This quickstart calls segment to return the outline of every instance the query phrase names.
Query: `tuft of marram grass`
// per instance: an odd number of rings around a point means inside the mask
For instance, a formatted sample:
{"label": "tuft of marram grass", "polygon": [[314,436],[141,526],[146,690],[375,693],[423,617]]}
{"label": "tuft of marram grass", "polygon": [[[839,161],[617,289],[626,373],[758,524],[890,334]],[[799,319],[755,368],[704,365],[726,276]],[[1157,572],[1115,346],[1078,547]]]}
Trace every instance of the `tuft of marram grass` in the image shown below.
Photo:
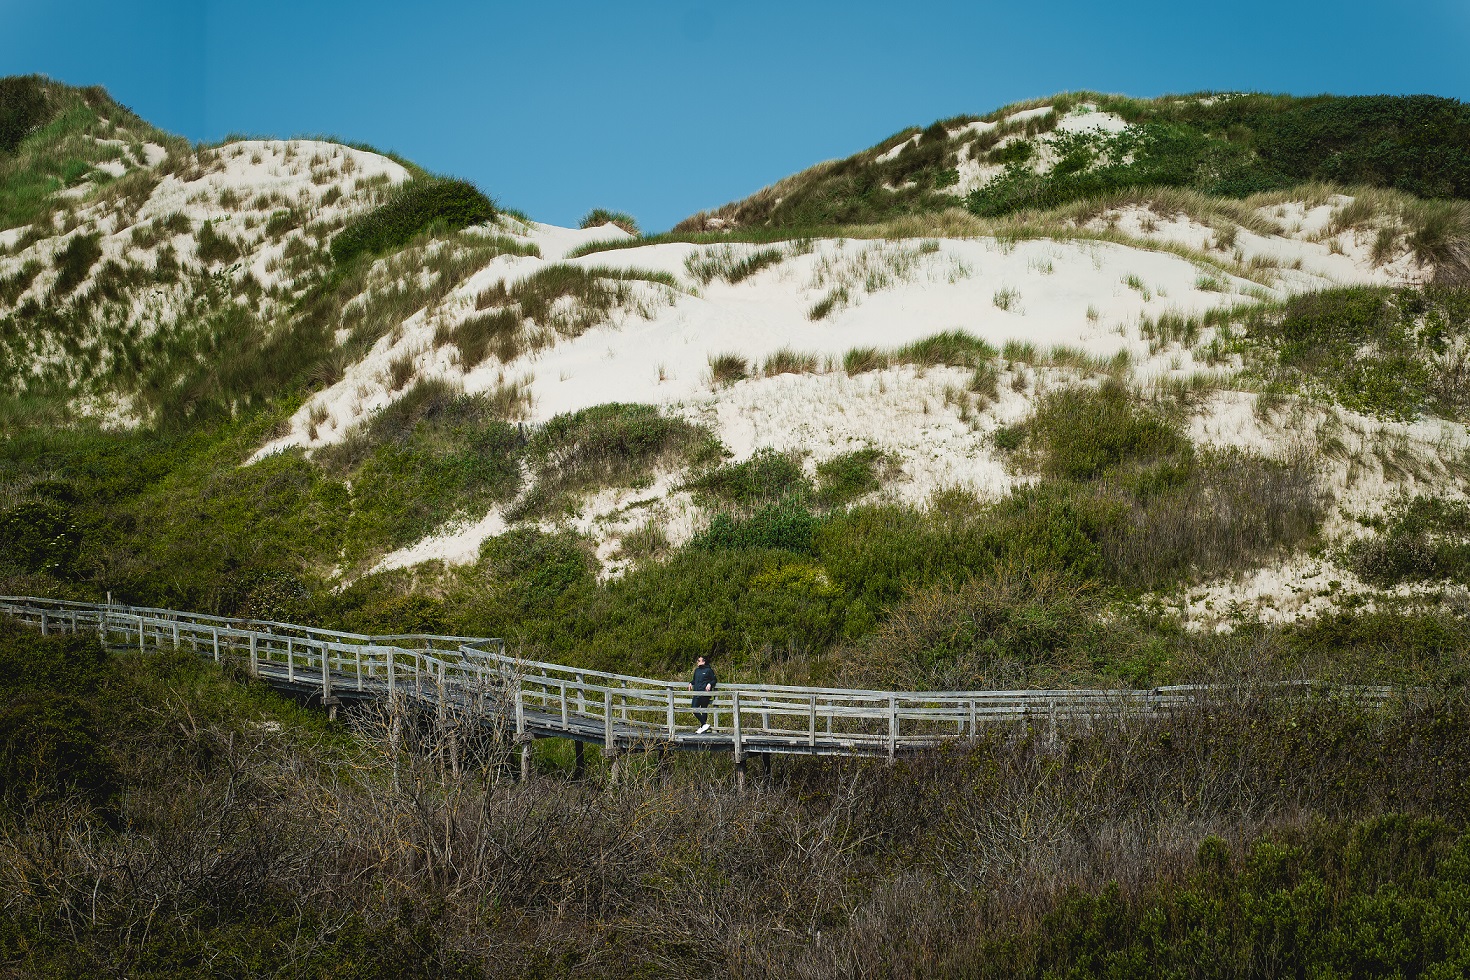
{"label": "tuft of marram grass", "polygon": [[788,347],[783,347],[767,356],[762,366],[762,373],[768,377],[784,374],[801,374],[817,372],[822,359],[816,353],[797,351]]}
{"label": "tuft of marram grass", "polygon": [[717,385],[728,385],[749,377],[750,369],[749,363],[743,355],[733,352],[709,355],[708,361],[711,373],[712,382]]}

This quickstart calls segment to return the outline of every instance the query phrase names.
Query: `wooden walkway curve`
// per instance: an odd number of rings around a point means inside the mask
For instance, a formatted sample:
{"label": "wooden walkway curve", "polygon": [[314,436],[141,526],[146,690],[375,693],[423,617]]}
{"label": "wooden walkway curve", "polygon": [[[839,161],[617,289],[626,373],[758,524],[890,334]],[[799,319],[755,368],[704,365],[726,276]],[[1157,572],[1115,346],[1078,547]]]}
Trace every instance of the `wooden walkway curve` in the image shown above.
{"label": "wooden walkway curve", "polygon": [[[255,676],[283,690],[317,696],[331,709],[346,699],[402,698],[441,713],[472,710],[498,718],[523,742],[523,768],[529,764],[531,739],[560,737],[600,746],[614,759],[624,752],[668,749],[731,752],[740,775],[749,755],[804,755],[895,757],[978,735],[984,726],[1008,722],[1056,727],[1061,722],[1164,712],[1200,700],[1210,689],[1203,686],[1171,686],[1144,690],[1098,689],[908,692],[722,683],[708,708],[713,730],[699,735],[687,684],[525,660],[509,655],[502,640],[418,634],[371,636],[275,622],[235,619],[162,609],[0,595],[0,612],[48,632],[94,632],[105,644],[188,649],[215,660],[235,657]],[[1333,688],[1332,694],[1377,703],[1394,695],[1385,687]]]}

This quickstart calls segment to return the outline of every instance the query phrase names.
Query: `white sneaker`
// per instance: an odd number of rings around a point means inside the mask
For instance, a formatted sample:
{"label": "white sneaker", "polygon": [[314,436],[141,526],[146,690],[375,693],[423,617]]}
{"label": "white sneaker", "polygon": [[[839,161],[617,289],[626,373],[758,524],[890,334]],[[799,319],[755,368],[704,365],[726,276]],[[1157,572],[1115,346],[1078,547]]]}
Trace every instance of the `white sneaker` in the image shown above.
{"label": "white sneaker", "polygon": [[709,731],[711,726],[707,723],[696,730],[695,734],[703,734]]}

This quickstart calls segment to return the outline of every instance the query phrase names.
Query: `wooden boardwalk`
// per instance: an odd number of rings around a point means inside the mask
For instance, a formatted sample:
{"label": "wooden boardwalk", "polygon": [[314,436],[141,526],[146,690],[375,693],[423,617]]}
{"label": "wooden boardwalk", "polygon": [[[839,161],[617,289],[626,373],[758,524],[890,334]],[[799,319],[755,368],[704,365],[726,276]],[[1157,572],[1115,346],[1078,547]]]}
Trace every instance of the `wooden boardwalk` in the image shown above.
{"label": "wooden boardwalk", "polygon": [[[217,661],[231,658],[274,687],[319,699],[331,711],[344,700],[396,698],[439,713],[462,712],[495,719],[523,743],[522,768],[529,767],[531,740],[548,737],[567,738],[596,745],[614,759],[629,751],[670,750],[730,752],[741,776],[748,756],[793,755],[895,757],[978,736],[984,727],[1003,723],[1055,727],[1064,722],[1160,713],[1207,697],[1210,687],[1177,686],[1140,690],[1035,690],[904,692],[722,683],[707,708],[713,730],[698,735],[691,692],[683,681],[665,681],[518,659],[497,639],[427,635],[370,636],[283,623],[233,619],[161,609],[0,595],[0,612],[47,632],[93,632],[106,644],[150,649],[185,648]],[[1330,693],[1376,703],[1393,695],[1391,688],[1335,688]]]}

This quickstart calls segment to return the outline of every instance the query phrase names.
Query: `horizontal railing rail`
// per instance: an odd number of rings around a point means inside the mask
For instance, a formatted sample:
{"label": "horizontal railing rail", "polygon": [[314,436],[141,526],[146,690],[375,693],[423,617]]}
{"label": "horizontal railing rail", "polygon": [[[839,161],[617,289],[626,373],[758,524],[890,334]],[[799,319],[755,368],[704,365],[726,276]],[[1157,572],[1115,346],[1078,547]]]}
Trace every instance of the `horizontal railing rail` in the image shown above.
{"label": "horizontal railing rail", "polygon": [[[523,737],[562,735],[616,748],[634,743],[671,742],[685,748],[732,749],[738,761],[747,753],[851,752],[889,755],[980,734],[984,726],[1017,721],[1056,724],[1164,712],[1208,699],[1223,689],[1204,685],[1178,685],[1145,689],[1077,689],[944,691],[890,691],[734,683],[710,692],[692,691],[685,683],[514,658],[500,639],[417,634],[369,635],[277,622],[189,613],[157,608],[0,595],[0,612],[49,631],[95,631],[104,642],[152,648],[187,648],[218,661],[228,659],[243,663],[251,674],[278,685],[320,692],[324,702],[335,705],[343,695],[405,697],[432,704],[441,711],[474,707],[499,714]],[[1375,705],[1400,695],[1389,687],[1330,687],[1297,681],[1274,686],[1279,693],[1308,692]],[[707,716],[712,730],[700,733],[696,712]]]}

